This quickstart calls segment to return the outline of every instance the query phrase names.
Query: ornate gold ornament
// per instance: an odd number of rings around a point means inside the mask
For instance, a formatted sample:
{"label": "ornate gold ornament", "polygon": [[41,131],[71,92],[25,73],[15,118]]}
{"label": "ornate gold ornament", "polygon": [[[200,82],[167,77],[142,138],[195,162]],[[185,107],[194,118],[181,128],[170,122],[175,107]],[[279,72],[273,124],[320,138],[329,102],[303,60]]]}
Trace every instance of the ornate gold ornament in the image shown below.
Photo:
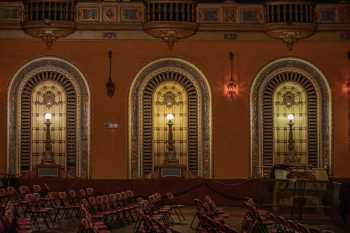
{"label": "ornate gold ornament", "polygon": [[163,104],[167,106],[168,107],[172,107],[172,106],[177,104],[176,99],[175,101],[175,97],[176,97],[174,93],[170,91],[169,91],[165,93],[163,97],[164,97],[164,102],[160,104]]}
{"label": "ornate gold ornament", "polygon": [[55,101],[55,97],[56,97],[54,93],[50,91],[46,91],[48,92],[44,93],[43,98],[43,104],[48,108],[50,108],[58,103]]}
{"label": "ornate gold ornament", "polygon": [[287,107],[289,108],[293,106],[294,104],[295,106],[295,95],[291,92],[287,91],[289,92],[287,92],[282,96],[283,100],[283,104]]}

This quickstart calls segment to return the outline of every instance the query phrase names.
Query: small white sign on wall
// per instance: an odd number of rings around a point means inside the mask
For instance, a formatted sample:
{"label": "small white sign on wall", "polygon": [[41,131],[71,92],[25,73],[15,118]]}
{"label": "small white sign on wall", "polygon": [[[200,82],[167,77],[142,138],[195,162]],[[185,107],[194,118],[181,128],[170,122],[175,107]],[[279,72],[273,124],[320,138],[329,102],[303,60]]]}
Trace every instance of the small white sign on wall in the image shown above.
{"label": "small white sign on wall", "polygon": [[119,125],[117,125],[119,124],[114,122],[108,121],[104,123],[104,128],[109,129],[114,129],[118,128]]}

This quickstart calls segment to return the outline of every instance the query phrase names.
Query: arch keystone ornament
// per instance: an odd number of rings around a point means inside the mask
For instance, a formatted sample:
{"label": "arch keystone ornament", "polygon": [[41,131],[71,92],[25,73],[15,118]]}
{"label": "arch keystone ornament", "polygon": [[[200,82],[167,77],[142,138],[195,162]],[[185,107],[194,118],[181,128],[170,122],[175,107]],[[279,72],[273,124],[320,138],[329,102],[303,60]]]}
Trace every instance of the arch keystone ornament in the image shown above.
{"label": "arch keystone ornament", "polygon": [[164,58],[155,61],[142,68],[133,81],[129,94],[129,178],[141,177],[152,173],[154,166],[154,156],[152,148],[152,106],[153,108],[152,98],[157,88],[164,82],[175,82],[182,86],[187,94],[187,100],[188,104],[187,109],[187,127],[188,131],[187,138],[188,147],[187,152],[187,167],[193,176],[212,177],[212,132],[211,99],[211,92],[208,82],[202,72],[192,64],[181,59],[175,58]]}
{"label": "arch keystone ornament", "polygon": [[9,86],[8,97],[8,141],[7,166],[7,173],[15,175],[19,175],[32,171],[31,136],[31,119],[32,109],[31,96],[34,88],[43,82],[52,81],[61,85],[64,90],[66,97],[66,149],[64,153],[66,160],[64,168],[66,173],[71,176],[85,177],[89,177],[90,173],[89,155],[90,151],[90,93],[87,82],[83,74],[72,64],[62,59],[55,57],[42,57],[33,60],[22,67],[14,76]]}
{"label": "arch keystone ornament", "polygon": [[[332,118],[331,91],[327,80],[323,73],[314,65],[302,59],[290,57],[275,60],[262,68],[257,75],[251,87],[250,101],[251,142],[251,176],[256,177],[268,175],[272,167],[276,162],[274,148],[274,131],[273,96],[277,88],[285,83],[290,82],[300,85],[305,91],[307,102],[306,121],[307,139],[307,148],[305,152],[307,155],[307,166],[315,168],[326,168],[331,175],[332,173]],[[287,93],[283,101],[287,107],[293,103],[293,96]]]}

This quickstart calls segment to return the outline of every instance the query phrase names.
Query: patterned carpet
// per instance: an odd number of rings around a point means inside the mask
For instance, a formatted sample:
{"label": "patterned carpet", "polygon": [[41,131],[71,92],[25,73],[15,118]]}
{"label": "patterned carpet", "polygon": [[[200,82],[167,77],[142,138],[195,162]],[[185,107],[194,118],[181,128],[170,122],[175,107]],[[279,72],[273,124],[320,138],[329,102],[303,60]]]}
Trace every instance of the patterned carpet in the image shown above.
{"label": "patterned carpet", "polygon": [[[68,221],[59,223],[52,229],[47,230],[43,225],[41,230],[37,229],[34,233],[77,233],[79,223],[75,220],[71,220],[73,221]],[[229,215],[229,217],[226,222],[240,233],[241,221],[245,213],[245,209],[240,208],[236,207],[224,207],[225,212]],[[344,229],[340,226],[336,226],[329,218],[328,220],[322,219],[313,218],[313,219],[304,220],[303,222],[317,227],[317,228],[331,230],[337,233],[348,233],[349,231]],[[173,229],[177,230],[184,233],[193,233],[196,231],[190,228],[190,224],[195,212],[195,208],[184,208],[183,212],[187,220],[179,224],[173,225]],[[117,229],[113,229],[112,233],[133,233],[133,225],[129,225]],[[196,220],[194,224],[196,224]]]}

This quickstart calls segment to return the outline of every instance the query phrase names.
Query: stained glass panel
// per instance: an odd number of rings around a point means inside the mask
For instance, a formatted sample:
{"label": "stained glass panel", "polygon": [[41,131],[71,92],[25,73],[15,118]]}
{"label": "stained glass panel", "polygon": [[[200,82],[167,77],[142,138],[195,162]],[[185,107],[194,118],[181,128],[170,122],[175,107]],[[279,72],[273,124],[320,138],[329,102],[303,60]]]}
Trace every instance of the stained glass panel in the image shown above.
{"label": "stained glass panel", "polygon": [[45,113],[51,113],[52,116],[50,128],[51,136],[52,148],[54,155],[55,162],[65,168],[66,160],[66,96],[64,88],[58,83],[54,81],[43,81],[34,88],[32,94],[32,120],[31,129],[32,133],[31,140],[31,169],[35,168],[35,166],[41,162],[42,156],[45,149],[46,131],[45,119],[44,118]]}
{"label": "stained glass panel", "polygon": [[174,115],[173,128],[173,136],[175,147],[176,156],[180,164],[187,166],[187,153],[188,141],[187,137],[188,125],[188,118],[187,113],[188,103],[187,93],[183,86],[177,82],[171,81],[165,81],[157,87],[153,95],[153,125],[152,136],[153,166],[161,165],[164,163],[165,155],[167,149],[166,144],[167,142],[168,128],[166,116],[170,113]]}
{"label": "stained glass panel", "polygon": [[301,165],[308,165],[308,133],[307,94],[304,88],[299,83],[287,81],[289,82],[284,82],[277,87],[273,96],[273,144],[274,164],[282,164],[288,162],[288,140],[290,136],[290,129],[288,115],[293,114],[294,118],[292,126],[292,133],[294,141],[294,146],[296,162]]}

